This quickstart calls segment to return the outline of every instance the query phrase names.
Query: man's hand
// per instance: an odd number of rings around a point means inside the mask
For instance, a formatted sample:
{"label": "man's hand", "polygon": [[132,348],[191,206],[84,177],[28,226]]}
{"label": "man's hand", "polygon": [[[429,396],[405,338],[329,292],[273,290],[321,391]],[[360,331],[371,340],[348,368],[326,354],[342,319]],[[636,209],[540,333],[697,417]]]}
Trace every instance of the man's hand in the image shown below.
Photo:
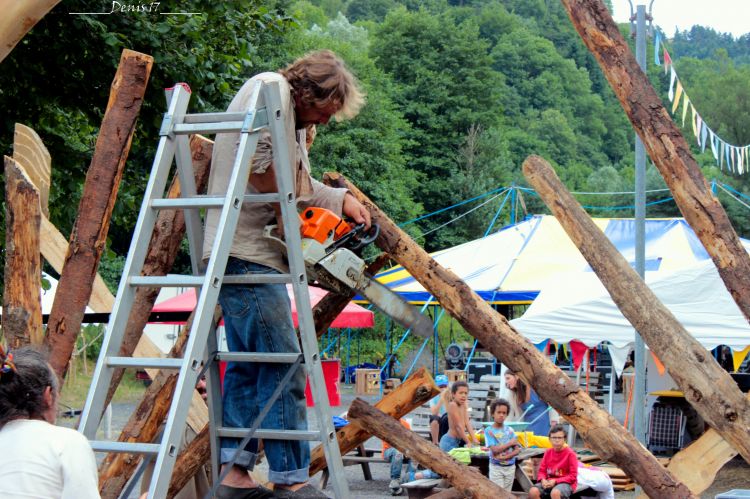
{"label": "man's hand", "polygon": [[370,213],[351,193],[347,192],[343,202],[342,213],[353,220],[358,224],[364,223],[366,229],[369,229],[371,225],[371,220]]}

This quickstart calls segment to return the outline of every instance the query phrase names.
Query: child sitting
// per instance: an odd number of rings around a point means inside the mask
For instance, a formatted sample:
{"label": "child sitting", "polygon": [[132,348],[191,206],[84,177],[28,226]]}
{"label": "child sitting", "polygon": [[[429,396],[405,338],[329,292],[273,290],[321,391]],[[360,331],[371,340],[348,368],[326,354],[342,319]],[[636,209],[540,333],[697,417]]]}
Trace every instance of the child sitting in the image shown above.
{"label": "child sitting", "polygon": [[452,385],[451,390],[452,399],[448,406],[449,431],[441,438],[439,443],[440,449],[447,453],[454,448],[466,445],[467,447],[471,447],[474,436],[474,432],[468,414],[468,384],[463,381],[457,381]]}
{"label": "child sitting", "polygon": [[565,433],[562,425],[554,425],[549,432],[549,436],[552,447],[546,451],[539,466],[538,481],[529,491],[529,499],[550,498],[554,499],[569,498],[576,488],[577,482],[578,463],[576,453],[565,444]]}
{"label": "child sitting", "polygon": [[512,429],[504,424],[510,410],[510,403],[503,398],[494,400],[490,407],[494,422],[484,430],[485,438],[485,444],[489,449],[489,474],[490,480],[497,484],[504,489],[511,491],[515,474],[515,457],[520,451],[520,447]]}

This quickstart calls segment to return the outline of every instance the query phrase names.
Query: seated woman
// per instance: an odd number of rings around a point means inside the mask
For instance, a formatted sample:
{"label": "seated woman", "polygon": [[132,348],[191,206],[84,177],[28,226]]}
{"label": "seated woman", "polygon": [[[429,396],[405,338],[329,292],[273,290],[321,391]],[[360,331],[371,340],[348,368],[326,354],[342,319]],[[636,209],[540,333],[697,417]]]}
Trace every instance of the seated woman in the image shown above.
{"label": "seated woman", "polygon": [[516,405],[521,412],[524,413],[523,422],[534,422],[525,429],[531,431],[536,435],[547,435],[551,427],[557,424],[559,417],[557,413],[553,410],[522,380],[518,376],[515,372],[508,370],[505,373],[505,385],[512,393],[511,402]]}
{"label": "seated woman", "polygon": [[57,411],[58,383],[56,375],[42,353],[31,348],[23,348],[7,354],[0,347],[0,450],[0,498],[50,498],[80,499],[99,498],[97,469],[94,454],[86,438],[75,430],[54,425]]}
{"label": "seated woman", "polygon": [[474,437],[474,433],[468,413],[468,384],[463,381],[456,381],[451,388],[451,393],[452,399],[447,408],[449,426],[449,430],[440,440],[439,446],[444,452],[448,452],[454,448],[466,446],[471,448]]}

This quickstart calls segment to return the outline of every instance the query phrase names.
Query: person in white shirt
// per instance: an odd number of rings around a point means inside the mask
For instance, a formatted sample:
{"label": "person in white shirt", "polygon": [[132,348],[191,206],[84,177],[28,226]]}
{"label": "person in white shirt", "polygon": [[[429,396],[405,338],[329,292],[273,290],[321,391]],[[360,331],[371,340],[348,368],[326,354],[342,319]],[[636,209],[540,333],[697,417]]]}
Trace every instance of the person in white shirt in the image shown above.
{"label": "person in white shirt", "polygon": [[0,450],[0,497],[7,499],[80,499],[99,498],[97,469],[94,454],[86,438],[75,430],[54,425],[57,412],[58,382],[56,375],[42,353],[32,348],[26,347],[7,354],[0,346]]}

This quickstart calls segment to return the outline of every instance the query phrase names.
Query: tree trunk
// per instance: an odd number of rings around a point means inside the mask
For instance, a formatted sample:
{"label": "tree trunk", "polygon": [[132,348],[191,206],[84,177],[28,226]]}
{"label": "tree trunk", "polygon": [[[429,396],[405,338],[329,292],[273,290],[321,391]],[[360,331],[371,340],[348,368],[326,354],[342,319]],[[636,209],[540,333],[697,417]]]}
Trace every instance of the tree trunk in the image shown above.
{"label": "tree trunk", "polygon": [[523,164],[524,175],[550,209],[596,273],[623,314],[643,338],[647,345],[661,360],[685,395],[686,400],[695,407],[704,420],[720,433],[750,463],[750,407],[736,383],[707,350],[682,326],[659,300],[612,244],[596,226],[580,205],[567,190],[548,163],[538,156],[530,156]]}
{"label": "tree trunk", "polygon": [[92,284],[101,255],[105,245],[111,215],[140,109],[153,62],[153,57],[124,49],[112,86],[109,100],[85,183],[64,266],[48,323],[46,340],[50,348],[50,363],[55,371],[61,378],[65,375],[91,292]]}
{"label": "tree trunk", "polygon": [[3,16],[0,16],[0,62],[9,54],[26,33],[32,29],[38,21],[48,13],[61,0],[31,0],[19,1],[11,0],[7,2],[3,2]]}
{"label": "tree trunk", "polygon": [[467,498],[472,496],[462,492],[454,488],[450,488],[437,493],[427,497],[430,499],[462,499]]}
{"label": "tree trunk", "polygon": [[[429,373],[423,366],[415,372],[392,392],[382,398],[374,407],[397,419],[402,417],[429,400],[440,392]],[[349,452],[370,438],[371,434],[368,427],[352,420],[350,423],[337,432],[337,438],[342,456]],[[312,476],[327,467],[326,460],[322,446],[318,446],[312,450],[308,475]],[[433,444],[432,449],[436,450]]]}
{"label": "tree trunk", "polygon": [[3,334],[10,350],[31,343],[39,346],[43,341],[42,318],[40,291],[41,261],[39,254],[41,209],[38,191],[20,165],[12,158],[5,156],[6,226],[4,284],[2,322]]}
{"label": "tree trunk", "polygon": [[470,334],[480,341],[494,356],[515,371],[535,389],[538,394],[570,422],[599,456],[615,463],[637,481],[651,497],[665,498],[670,497],[681,498],[694,497],[688,489],[674,478],[651,454],[610,415],[599,406],[532,344],[518,333],[503,316],[495,311],[454,274],[437,263],[405,233],[398,228],[377,206],[341,175],[329,173],[324,176],[324,181],[330,185],[347,188],[369,209],[374,223],[380,224],[381,232],[375,243],[411,273]]}
{"label": "tree trunk", "polygon": [[[169,411],[174,390],[179,372],[170,370],[162,370],[154,377],[143,398],[123,429],[118,439],[121,442],[152,442],[157,435]],[[123,488],[134,472],[141,457],[139,454],[117,453],[109,453],[100,466],[99,485],[102,498],[118,498]],[[191,315],[187,323],[183,328],[169,356],[178,358],[183,356],[183,350],[191,328],[194,314]],[[220,318],[218,306],[213,319],[217,325]]]}
{"label": "tree trunk", "polygon": [[637,62],[603,2],[596,0],[561,0],[584,43],[596,58],[652,160],[662,175],[682,213],[712,258],[728,290],[746,317],[750,321],[750,260],[719,201],[713,196],[706,180],[691,153],[688,145]]}
{"label": "tree trunk", "polygon": [[184,448],[179,454],[175,463],[167,495],[167,499],[172,499],[196,474],[199,470],[210,458],[210,444],[209,429],[206,425],[191,443]]}
{"label": "tree trunk", "polygon": [[[171,270],[181,245],[186,229],[183,210],[162,210],[158,215],[141,274],[146,275],[165,275]],[[125,330],[119,356],[132,357],[149,317],[161,288],[140,287],[136,290],[133,304]],[[212,155],[213,141],[196,134],[190,138],[190,145],[193,167],[195,174],[196,192],[201,193],[205,192],[210,171],[210,164]],[[124,369],[116,369],[106,397],[105,406],[110,402],[124,374]],[[176,175],[167,192],[167,197],[176,198],[180,196],[180,184]]]}
{"label": "tree trunk", "polygon": [[391,417],[360,399],[355,399],[348,410],[350,421],[356,421],[362,426],[367,428],[374,435],[390,444],[412,460],[439,474],[446,479],[458,490],[476,499],[483,499],[492,497],[507,498],[514,498],[512,494],[482,475],[478,470],[458,463],[451,457],[441,450],[436,449],[435,445],[403,427],[396,418]]}
{"label": "tree trunk", "polygon": [[[344,308],[356,295],[356,291],[352,290],[349,294],[339,294],[330,292],[317,303],[312,309],[316,332],[319,339],[326,332],[330,325],[341,312]],[[376,274],[390,259],[387,255],[381,254],[367,267],[366,271],[371,275]]]}

